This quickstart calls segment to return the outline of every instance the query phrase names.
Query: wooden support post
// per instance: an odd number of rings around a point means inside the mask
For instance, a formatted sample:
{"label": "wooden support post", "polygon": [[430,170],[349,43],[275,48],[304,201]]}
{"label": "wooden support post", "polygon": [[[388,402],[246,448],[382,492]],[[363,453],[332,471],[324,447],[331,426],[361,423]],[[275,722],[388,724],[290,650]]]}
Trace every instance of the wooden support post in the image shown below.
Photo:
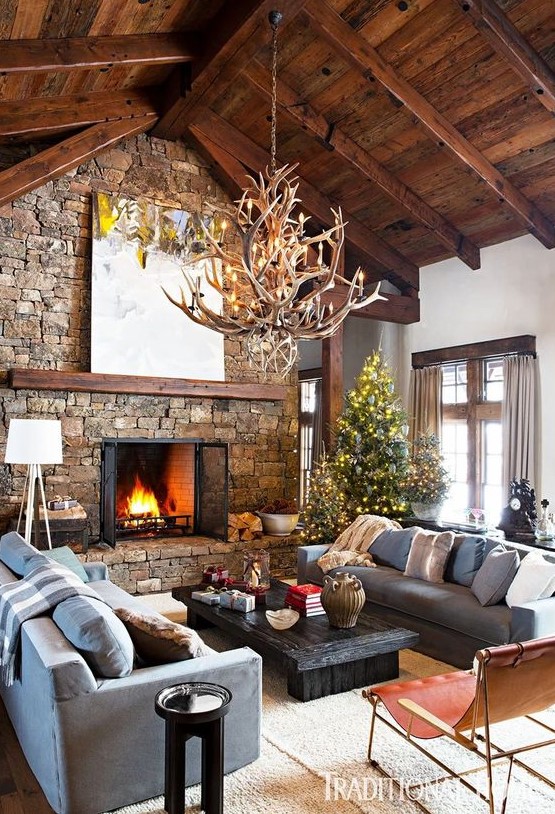
{"label": "wooden support post", "polygon": [[333,336],[322,341],[322,436],[326,453],[331,452],[335,445],[335,423],[342,411],[343,403],[343,324]]}

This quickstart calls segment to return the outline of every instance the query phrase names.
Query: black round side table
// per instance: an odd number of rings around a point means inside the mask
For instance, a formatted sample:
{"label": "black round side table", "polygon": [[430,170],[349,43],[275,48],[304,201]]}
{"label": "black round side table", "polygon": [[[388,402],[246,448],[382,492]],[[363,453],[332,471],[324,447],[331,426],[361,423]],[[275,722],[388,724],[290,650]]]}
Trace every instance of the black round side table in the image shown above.
{"label": "black round side table", "polygon": [[215,684],[199,682],[174,685],[159,692],[155,699],[155,712],[165,720],[165,809],[168,814],[183,814],[185,806],[185,742],[193,737],[199,737],[202,741],[201,808],[207,814],[223,814],[223,787],[224,717],[228,713],[233,694],[225,688]]}

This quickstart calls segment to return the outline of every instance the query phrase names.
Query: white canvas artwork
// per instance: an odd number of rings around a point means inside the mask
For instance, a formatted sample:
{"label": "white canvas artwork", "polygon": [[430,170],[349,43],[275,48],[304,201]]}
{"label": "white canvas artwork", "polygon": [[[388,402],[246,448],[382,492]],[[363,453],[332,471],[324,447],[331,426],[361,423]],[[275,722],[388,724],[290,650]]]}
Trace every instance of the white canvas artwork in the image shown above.
{"label": "white canvas artwork", "polygon": [[[179,290],[185,283],[181,270],[183,263],[193,258],[199,248],[190,213],[156,205],[150,202],[97,193],[94,199],[92,282],[91,370],[98,373],[184,378],[225,381],[223,336],[193,322],[164,296],[164,288],[176,299],[181,300]],[[207,305],[218,313],[222,309],[222,297],[210,286],[206,284],[201,288]],[[197,261],[198,273],[204,278],[203,261]],[[191,296],[185,288],[187,301]]]}

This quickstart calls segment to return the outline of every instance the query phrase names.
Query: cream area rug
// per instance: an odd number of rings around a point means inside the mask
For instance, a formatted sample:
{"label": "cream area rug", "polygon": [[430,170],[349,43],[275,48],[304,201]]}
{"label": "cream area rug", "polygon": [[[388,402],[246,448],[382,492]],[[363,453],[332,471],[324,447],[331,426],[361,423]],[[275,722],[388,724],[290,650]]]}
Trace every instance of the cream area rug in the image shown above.
{"label": "cream area rug", "polygon": [[[379,771],[369,766],[366,757],[371,708],[359,689],[302,704],[286,694],[285,679],[270,668],[264,668],[264,710],[261,757],[255,762],[226,777],[224,788],[224,814],[384,814],[415,813],[421,811],[415,799],[426,803],[434,814],[488,814],[487,806],[474,795],[452,782],[432,783],[428,792],[410,791],[408,787],[417,779],[438,777],[438,769],[401,739],[378,723],[375,738],[376,758],[402,781],[401,791],[382,777]],[[507,814],[521,814],[526,811],[536,814],[552,814],[555,808],[555,791],[521,770],[514,770]],[[401,651],[401,678],[405,679],[441,673],[453,668],[410,651]],[[117,810],[117,814],[164,814],[163,797]],[[555,776],[555,750],[547,749],[535,756],[549,776]],[[187,813],[199,814],[199,786],[187,791]],[[454,745],[442,742],[437,748],[443,757],[453,754]],[[214,647],[220,643],[204,631],[204,637]],[[506,732],[513,734],[514,724],[508,724]]]}

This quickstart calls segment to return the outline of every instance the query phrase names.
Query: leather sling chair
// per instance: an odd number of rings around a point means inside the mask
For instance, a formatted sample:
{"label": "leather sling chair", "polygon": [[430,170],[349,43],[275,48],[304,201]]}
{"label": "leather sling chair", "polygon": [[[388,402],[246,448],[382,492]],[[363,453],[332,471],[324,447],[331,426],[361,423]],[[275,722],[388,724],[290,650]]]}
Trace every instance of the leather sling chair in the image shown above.
{"label": "leather sling chair", "polygon": [[[505,810],[513,763],[519,765],[555,789],[555,783],[516,757],[522,753],[555,743],[555,730],[532,716],[555,704],[555,636],[480,650],[476,654],[473,670],[452,672],[427,678],[373,687],[362,692],[373,706],[367,759],[394,783],[394,778],[371,757],[376,718],[398,733],[441,768],[448,778],[454,778],[489,804],[490,814],[495,814],[493,766],[499,761],[508,760],[507,775],[503,790],[502,814]],[[486,792],[481,791],[467,778],[476,768],[459,773],[430,752],[424,745],[427,739],[446,737],[480,758],[478,769],[487,769]],[[524,716],[532,721],[542,736],[541,740],[509,747],[496,746],[492,740],[493,724]],[[383,716],[382,704],[393,718]],[[521,737],[522,733],[516,726],[513,731]],[[426,783],[412,787],[423,789]]]}

